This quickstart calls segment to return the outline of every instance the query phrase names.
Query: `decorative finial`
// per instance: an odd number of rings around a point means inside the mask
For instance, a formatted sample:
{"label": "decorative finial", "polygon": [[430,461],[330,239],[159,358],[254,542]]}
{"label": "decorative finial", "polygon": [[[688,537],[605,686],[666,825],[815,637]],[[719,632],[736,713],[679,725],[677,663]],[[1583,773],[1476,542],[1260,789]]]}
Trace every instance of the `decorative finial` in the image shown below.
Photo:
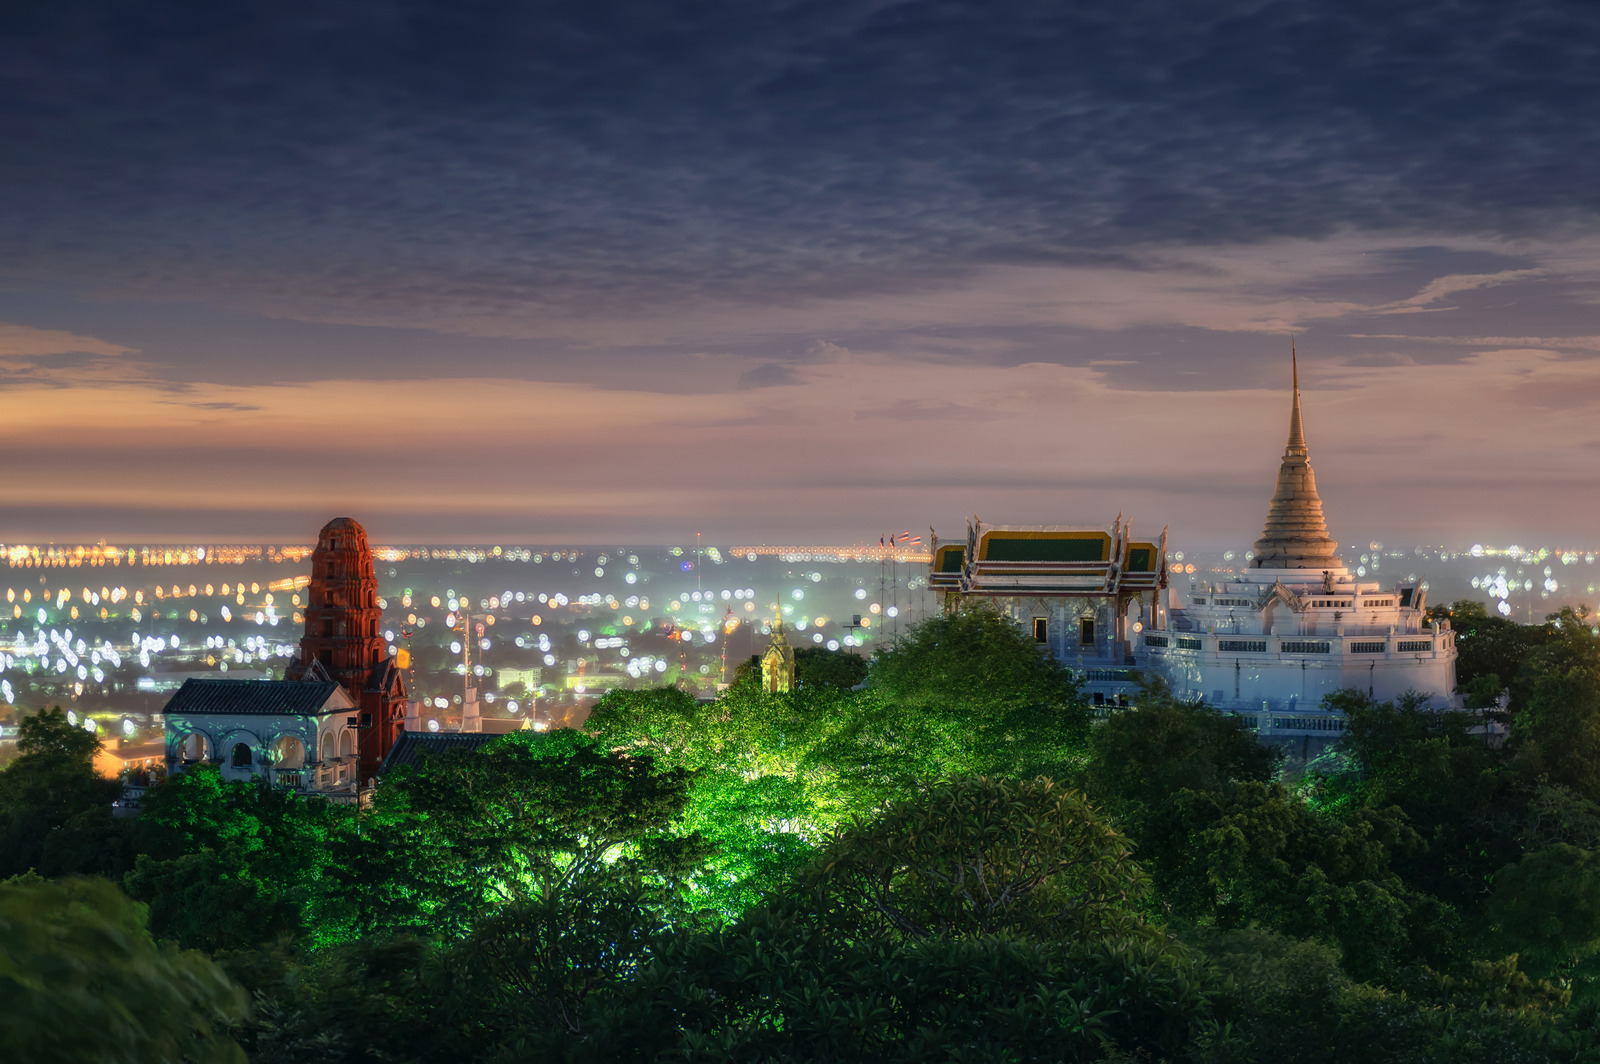
{"label": "decorative finial", "polygon": [[1285,456],[1295,455],[1304,456],[1308,453],[1303,431],[1298,386],[1297,355],[1294,339],[1291,335],[1292,401],[1291,418],[1289,434]]}

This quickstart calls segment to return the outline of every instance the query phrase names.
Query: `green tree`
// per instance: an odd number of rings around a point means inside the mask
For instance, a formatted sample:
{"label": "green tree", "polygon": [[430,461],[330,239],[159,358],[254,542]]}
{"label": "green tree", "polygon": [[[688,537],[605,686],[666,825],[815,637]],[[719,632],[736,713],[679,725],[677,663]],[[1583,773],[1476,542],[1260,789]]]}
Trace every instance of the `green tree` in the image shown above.
{"label": "green tree", "polygon": [[972,606],[922,620],[892,645],[875,653],[869,672],[870,683],[886,701],[1001,730],[1025,724],[1044,727],[1061,738],[1080,741],[1087,735],[1088,715],[1071,672],[1056,665],[1039,646],[1011,620],[988,607]]}
{"label": "green tree", "polygon": [[1525,707],[1530,690],[1522,671],[1529,658],[1552,637],[1554,630],[1549,621],[1536,625],[1520,623],[1488,612],[1483,603],[1473,600],[1458,600],[1448,605],[1429,609],[1430,619],[1450,619],[1458,654],[1456,665],[1458,689],[1470,692],[1478,703],[1505,688],[1510,690],[1510,711],[1515,714]]}
{"label": "green tree", "polygon": [[1421,847],[1421,841],[1397,811],[1360,808],[1336,814],[1320,814],[1281,785],[1252,782],[1231,785],[1212,792],[1181,790],[1168,797],[1147,819],[1143,831],[1134,835],[1144,865],[1150,869],[1159,896],[1175,916],[1222,928],[1261,927],[1338,946],[1352,975],[1376,978],[1413,959],[1421,948],[1436,952],[1449,944],[1450,912],[1435,900],[1408,887],[1394,869],[1394,855]]}
{"label": "green tree", "polygon": [[[25,717],[21,722],[17,756],[0,774],[0,877],[16,875],[43,866],[48,840],[71,824],[79,831],[110,833],[111,804],[121,792],[121,783],[98,777],[92,763],[100,741],[91,733],[69,723],[59,707]],[[79,869],[61,867],[48,871],[75,871]],[[71,848],[62,844],[62,853]]]}
{"label": "green tree", "polygon": [[483,1030],[488,1013],[461,994],[439,946],[421,937],[375,935],[319,949],[259,985],[253,1017],[240,1034],[253,1064],[393,1064],[416,1061],[457,1061],[474,1059],[485,1042]]}
{"label": "green tree", "polygon": [[[685,764],[697,752],[690,749],[704,743],[704,721],[709,712],[695,698],[676,686],[636,690],[619,689],[607,693],[595,704],[585,724],[584,732],[602,737],[610,743],[648,750],[656,757],[674,764]],[[698,758],[695,766],[705,759]]]}
{"label": "green tree", "polygon": [[1212,1007],[1235,1039],[1230,1054],[1218,1054],[1208,1045],[1202,1058],[1273,1062],[1277,1064],[1336,1064],[1356,1060],[1378,1064],[1478,1064],[1483,1061],[1576,1061],[1588,1059],[1597,1044],[1593,1032],[1584,1030],[1584,1019],[1561,1012],[1562,995],[1549,984],[1533,984],[1511,962],[1474,965],[1470,977],[1442,980],[1443,1000],[1437,1004],[1353,980],[1344,971],[1337,949],[1256,928],[1205,931],[1189,936],[1226,980]]}
{"label": "green tree", "polygon": [[1514,717],[1512,736],[1529,775],[1546,775],[1551,782],[1570,788],[1591,802],[1600,802],[1600,640],[1584,616],[1568,608],[1552,620],[1553,634],[1532,654],[1520,673],[1529,692],[1524,711]]}
{"label": "green tree", "polygon": [[649,754],[659,766],[688,770],[695,775],[683,816],[683,830],[700,834],[716,851],[692,882],[703,904],[733,917],[781,885],[785,877],[808,857],[814,843],[860,805],[863,788],[856,774],[829,758],[824,749],[832,737],[849,728],[874,698],[824,685],[807,686],[788,693],[768,693],[755,684],[733,685],[714,705],[704,706],[675,688],[613,693],[600,700],[585,729],[608,745]]}
{"label": "green tree", "polygon": [[816,763],[835,767],[858,791],[855,803],[888,801],[927,781],[961,775],[984,775],[1026,779],[1041,775],[1064,779],[1081,767],[1091,717],[1070,671],[1060,668],[1010,620],[989,608],[975,606],[923,620],[890,647],[877,652],[870,667],[868,696],[856,704],[857,711],[814,750]]}
{"label": "green tree", "polygon": [[131,895],[148,902],[151,924],[164,938],[170,938],[185,948],[214,951],[251,949],[303,933],[305,897],[275,889],[239,843],[229,843],[218,849],[207,848],[162,861],[141,853],[134,869],[126,875],[124,885]]}
{"label": "green tree", "polygon": [[140,853],[124,884],[133,896],[150,904],[153,930],[190,948],[239,950],[265,945],[286,934],[299,935],[313,928],[327,934],[327,914],[318,912],[326,893],[323,878],[339,835],[352,829],[350,810],[325,801],[271,788],[260,781],[226,781],[215,766],[196,765],[147,790],[134,834]]}
{"label": "green tree", "polygon": [[1328,697],[1323,704],[1344,714],[1346,728],[1336,747],[1350,771],[1314,780],[1310,792],[1313,804],[1331,815],[1358,805],[1381,815],[1384,810],[1398,809],[1425,845],[1398,849],[1393,855],[1397,872],[1412,886],[1457,907],[1481,905],[1493,872],[1519,856],[1522,815],[1527,799],[1520,774],[1511,770],[1511,754],[1491,748],[1475,730],[1482,724],[1477,715],[1429,710],[1413,699],[1379,703],[1358,691],[1344,691]]}
{"label": "green tree", "polygon": [[93,1064],[111,1061],[158,1064],[175,1061],[244,1063],[244,1053],[225,1032],[247,1014],[244,994],[206,957],[154,942],[147,929],[144,910],[105,879],[44,880],[26,875],[0,883],[0,1040],[11,1060]]}
{"label": "green tree", "polygon": [[799,878],[832,917],[860,933],[922,939],[941,934],[989,934],[1007,930],[1078,940],[1143,934],[1145,929],[1136,911],[1145,893],[1145,879],[1131,858],[1131,845],[1103,819],[1082,794],[1058,786],[1046,779],[1016,782],[977,777],[936,784],[918,795],[895,802],[875,817],[840,830]]}
{"label": "green tree", "polygon": [[1421,841],[1398,810],[1347,801],[1316,809],[1272,778],[1280,755],[1262,744],[1235,718],[1199,705],[1179,703],[1156,684],[1142,691],[1137,707],[1111,715],[1093,736],[1094,759],[1086,775],[1091,795],[1103,802],[1132,840],[1163,904],[1177,917],[1210,926],[1237,928],[1251,924],[1339,945],[1351,970],[1365,977],[1384,972],[1422,945],[1443,938],[1437,926],[1449,916],[1436,902],[1408,887],[1394,869],[1395,857],[1421,849]]}
{"label": "green tree", "polygon": [[1141,686],[1135,707],[1112,714],[1094,733],[1091,745],[1093,756],[1086,777],[1090,793],[1126,822],[1136,825],[1170,795],[1182,790],[1214,791],[1235,782],[1262,782],[1271,779],[1281,755],[1277,750],[1261,744],[1236,716],[1223,714],[1200,703],[1183,703],[1173,697],[1163,683],[1151,679]]}
{"label": "green tree", "polygon": [[848,689],[863,683],[867,678],[869,669],[867,660],[859,655],[846,651],[834,651],[821,647],[800,647],[795,649],[795,675],[797,685],[826,686],[841,689]]}
{"label": "green tree", "polygon": [[[632,981],[592,1001],[584,1038],[559,1046],[572,1061],[642,1062],[663,1060],[804,1062],[1027,1061],[1199,1060],[1202,1039],[1220,1060],[1239,1047],[1220,1031],[1211,1006],[1219,985],[1196,956],[1171,943],[1139,940],[1059,941],[988,935],[937,936],[913,941],[880,938],[857,941],[835,935],[803,913],[758,909],[724,931],[677,937]],[[530,1045],[523,1059],[539,1059],[538,1048]]]}
{"label": "green tree", "polygon": [[698,836],[678,832],[693,773],[683,768],[660,770],[650,755],[617,753],[594,739],[571,731],[514,733],[475,751],[457,751],[426,759],[419,768],[399,770],[386,779],[360,837],[345,839],[337,877],[362,929],[419,929],[463,935],[486,908],[538,899],[551,900],[596,877],[646,877],[676,885],[702,862],[708,849]]}
{"label": "green tree", "polygon": [[1495,878],[1494,894],[1487,912],[1504,950],[1518,954],[1526,971],[1535,977],[1570,977],[1579,973],[1591,987],[1600,970],[1594,963],[1600,956],[1600,851],[1586,850],[1567,844],[1559,844],[1524,855],[1520,861],[1503,869]]}
{"label": "green tree", "polygon": [[1070,674],[1056,666],[1008,620],[990,610],[974,609],[925,621],[873,661],[867,691],[849,691],[841,684],[801,683],[795,691],[772,695],[749,683],[736,683],[709,707],[674,689],[612,693],[598,703],[585,730],[610,744],[647,752],[662,764],[692,770],[697,775],[685,813],[685,825],[715,844],[718,852],[696,883],[706,903],[732,916],[774,888],[805,859],[813,846],[857,810],[903,797],[932,780],[963,775],[987,775],[1026,779],[1042,774],[1062,777],[1081,768],[1089,717]]}
{"label": "green tree", "polygon": [[639,874],[603,874],[591,869],[574,876],[560,893],[523,897],[491,911],[475,923],[470,934],[449,948],[454,993],[468,1002],[477,1020],[501,1031],[544,1029],[555,1034],[583,1034],[585,1005],[593,994],[625,984],[648,962],[657,946],[675,930],[686,930],[696,923],[664,885]]}
{"label": "green tree", "polygon": [[413,930],[454,938],[449,955],[479,1022],[503,1028],[530,1026],[577,1031],[585,999],[597,988],[627,977],[669,925],[694,919],[683,901],[685,885],[708,855],[703,839],[679,830],[693,774],[684,768],[660,769],[647,753],[620,753],[576,731],[512,734],[478,750],[449,752],[387,777],[361,835],[345,839],[335,877],[362,934]]}

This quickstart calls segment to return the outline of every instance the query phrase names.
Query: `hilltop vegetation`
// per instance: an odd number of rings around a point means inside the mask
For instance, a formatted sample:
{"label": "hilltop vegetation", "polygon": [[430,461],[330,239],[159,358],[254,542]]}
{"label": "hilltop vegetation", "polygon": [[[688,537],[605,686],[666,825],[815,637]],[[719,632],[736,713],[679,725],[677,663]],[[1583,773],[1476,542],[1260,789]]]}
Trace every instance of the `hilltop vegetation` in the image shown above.
{"label": "hilltop vegetation", "polygon": [[[849,664],[815,660],[796,692],[771,696],[746,680],[707,706],[672,688],[607,695],[581,732],[519,733],[389,778],[362,813],[194,771],[152,789],[137,820],[112,820],[89,765],[94,741],[50,711],[26,719],[21,755],[0,776],[0,877],[0,954],[24,964],[0,973],[0,993],[29,1007],[0,1012],[0,1044],[31,1047],[34,1059],[106,1060],[105,1031],[125,1060],[378,1061],[1551,1061],[1593,1059],[1600,1047],[1600,641],[1584,616],[1567,612],[1528,633],[1457,621],[1469,694],[1510,686],[1509,739],[1497,750],[1483,740],[1481,713],[1441,714],[1339,694],[1350,727],[1336,751],[1292,773],[1233,718],[1147,688],[1137,706],[1096,722],[1071,679],[1001,617],[977,610],[929,620],[875,659],[863,690]],[[98,1018],[109,1007],[139,1018],[138,1038]]]}

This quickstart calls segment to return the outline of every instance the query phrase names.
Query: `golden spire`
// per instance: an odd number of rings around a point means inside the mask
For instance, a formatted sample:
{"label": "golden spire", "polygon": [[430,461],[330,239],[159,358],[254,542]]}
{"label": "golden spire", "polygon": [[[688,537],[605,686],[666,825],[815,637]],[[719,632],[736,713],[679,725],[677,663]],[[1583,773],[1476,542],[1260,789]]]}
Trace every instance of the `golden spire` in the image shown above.
{"label": "golden spire", "polygon": [[1297,353],[1291,338],[1292,400],[1289,436],[1262,538],[1256,541],[1252,567],[1268,569],[1342,570],[1344,566],[1337,554],[1337,544],[1328,534],[1304,436],[1298,388]]}
{"label": "golden spire", "polygon": [[1294,340],[1291,336],[1292,399],[1291,419],[1286,454],[1306,455],[1308,453],[1303,432],[1298,384],[1297,361]]}

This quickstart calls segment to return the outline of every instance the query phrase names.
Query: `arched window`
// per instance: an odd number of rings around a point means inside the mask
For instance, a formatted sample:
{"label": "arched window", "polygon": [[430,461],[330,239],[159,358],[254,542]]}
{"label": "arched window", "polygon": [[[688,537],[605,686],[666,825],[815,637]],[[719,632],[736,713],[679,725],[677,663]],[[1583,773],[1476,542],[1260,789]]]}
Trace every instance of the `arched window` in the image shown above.
{"label": "arched window", "polygon": [[353,752],[353,737],[351,731],[346,730],[341,733],[339,746],[340,756],[349,757]]}
{"label": "arched window", "polygon": [[243,768],[251,766],[252,754],[250,747],[246,744],[241,742],[234,746],[231,758],[231,768]]}

